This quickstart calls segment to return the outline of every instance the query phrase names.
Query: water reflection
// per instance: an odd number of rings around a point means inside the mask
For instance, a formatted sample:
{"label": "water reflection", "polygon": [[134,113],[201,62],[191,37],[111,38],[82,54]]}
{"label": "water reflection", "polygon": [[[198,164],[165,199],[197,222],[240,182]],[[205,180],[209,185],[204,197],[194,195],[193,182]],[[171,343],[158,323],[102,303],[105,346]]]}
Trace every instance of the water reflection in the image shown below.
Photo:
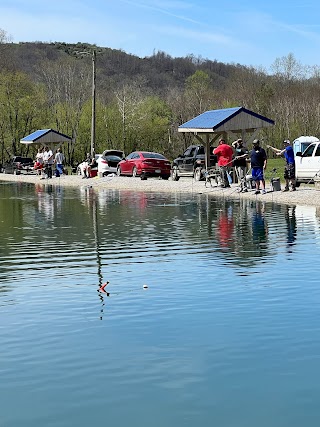
{"label": "water reflection", "polygon": [[[205,257],[209,265],[214,265],[217,257],[225,260],[226,266],[233,267],[251,268],[277,256],[276,247],[285,241],[286,247],[280,249],[291,254],[300,233],[307,228],[319,232],[319,219],[316,208],[280,205],[258,201],[214,199],[207,195],[151,194],[139,192],[107,190],[95,191],[91,186],[85,186],[80,189],[68,189],[42,184],[36,186],[7,184],[0,186],[1,198],[0,204],[2,243],[0,250],[4,260],[0,266],[0,278],[7,282],[14,273],[11,266],[17,262],[16,258],[22,260],[19,267],[23,272],[32,266],[38,270],[37,260],[45,258],[48,266],[64,273],[68,267],[71,273],[84,265],[95,278],[90,280],[97,291],[105,280],[112,278],[112,271],[116,265],[136,265],[144,263],[158,267],[159,263],[175,262],[181,256],[188,253]],[[23,262],[27,253],[29,262]]]}
{"label": "water reflection", "polygon": [[265,204],[261,202],[257,202],[255,207],[255,211],[252,215],[252,238],[253,244],[258,248],[262,248],[267,241],[267,236],[268,232],[266,219],[265,216]]}
{"label": "water reflection", "polygon": [[226,209],[220,210],[218,217],[217,228],[217,233],[219,241],[220,246],[222,250],[232,246],[232,242],[234,239],[234,225],[233,208],[234,207],[230,206]]}
{"label": "water reflection", "polygon": [[297,232],[297,225],[296,216],[295,212],[296,208],[295,206],[286,206],[285,209],[285,217],[287,228],[287,240],[289,253],[292,249],[291,247],[295,244]]}
{"label": "water reflection", "polygon": [[35,190],[38,197],[38,213],[40,217],[43,216],[47,221],[51,221],[53,220],[55,215],[54,196],[54,190],[52,185],[45,185],[39,184],[35,186]]}
{"label": "water reflection", "polygon": [[[2,242],[0,249],[0,313],[1,369],[0,398],[2,403],[1,420],[9,426],[25,425],[65,425],[66,418],[79,427],[88,425],[93,418],[99,422],[105,420],[105,396],[109,396],[108,419],[110,425],[137,425],[144,424],[193,426],[199,419],[206,425],[248,425],[275,424],[274,410],[277,406],[277,426],[288,424],[287,413],[299,426],[305,415],[305,397],[301,395],[301,383],[308,396],[308,413],[318,414],[318,392],[313,380],[317,368],[318,340],[318,271],[315,267],[319,254],[319,219],[318,210],[300,206],[285,206],[257,201],[214,199],[207,195],[147,194],[109,190],[97,191],[88,187],[77,189],[0,184],[0,231]],[[109,279],[111,299],[98,289]],[[107,363],[96,363],[107,358]]]}

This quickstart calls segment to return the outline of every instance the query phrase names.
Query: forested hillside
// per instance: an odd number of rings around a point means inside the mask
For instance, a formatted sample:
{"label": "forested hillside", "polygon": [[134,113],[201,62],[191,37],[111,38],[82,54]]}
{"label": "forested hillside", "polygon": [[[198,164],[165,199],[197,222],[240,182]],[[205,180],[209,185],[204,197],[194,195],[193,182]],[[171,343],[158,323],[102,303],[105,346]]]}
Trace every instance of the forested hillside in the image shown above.
{"label": "forested hillside", "polygon": [[0,142],[1,146],[0,161],[18,153],[27,154],[19,142],[21,138],[38,129],[52,128],[71,136],[73,141],[65,151],[69,164],[82,159],[90,146],[92,86],[92,53],[96,54],[96,153],[108,148],[121,148],[127,154],[137,148],[159,151],[171,158],[183,150],[190,142],[192,137],[177,133],[178,125],[209,109],[243,106],[275,120],[277,125],[260,135],[269,143],[278,146],[283,138],[293,139],[303,134],[319,136],[320,101],[319,68],[307,69],[297,62],[292,54],[276,60],[273,66],[273,74],[269,75],[263,71],[237,64],[225,64],[193,56],[173,58],[163,52],[156,52],[150,57],[140,58],[122,51],[85,44],[47,43],[8,43],[3,32],[0,38]]}

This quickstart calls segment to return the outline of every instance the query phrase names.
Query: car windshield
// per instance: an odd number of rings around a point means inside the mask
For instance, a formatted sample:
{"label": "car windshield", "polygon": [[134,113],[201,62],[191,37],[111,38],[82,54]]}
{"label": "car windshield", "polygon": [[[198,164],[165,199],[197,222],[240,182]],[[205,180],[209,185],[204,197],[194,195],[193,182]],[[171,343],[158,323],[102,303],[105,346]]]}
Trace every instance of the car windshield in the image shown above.
{"label": "car windshield", "polygon": [[[204,155],[205,153],[205,148],[204,146],[200,146],[198,152],[199,155]],[[214,147],[210,146],[210,152],[212,153],[214,149]]]}
{"label": "car windshield", "polygon": [[315,146],[315,144],[310,144],[312,145],[309,145],[307,149],[304,151],[303,156],[304,157],[311,157],[313,153]]}
{"label": "car windshield", "polygon": [[27,163],[32,163],[33,161],[33,159],[32,158],[24,157],[22,157],[18,156],[13,159],[14,162]]}
{"label": "car windshield", "polygon": [[143,158],[152,158],[165,160],[166,158],[162,155],[158,153],[142,152],[141,154]]}

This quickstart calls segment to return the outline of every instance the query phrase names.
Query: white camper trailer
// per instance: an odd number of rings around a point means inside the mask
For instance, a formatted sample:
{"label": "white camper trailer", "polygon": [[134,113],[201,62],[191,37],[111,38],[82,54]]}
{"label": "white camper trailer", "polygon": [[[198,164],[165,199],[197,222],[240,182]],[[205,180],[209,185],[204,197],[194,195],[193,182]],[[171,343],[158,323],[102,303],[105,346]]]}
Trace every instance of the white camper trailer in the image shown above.
{"label": "white camper trailer", "polygon": [[297,152],[299,152],[303,153],[305,150],[311,143],[320,141],[319,140],[319,139],[313,136],[300,136],[300,137],[296,139],[293,142],[293,146],[294,154],[295,156]]}

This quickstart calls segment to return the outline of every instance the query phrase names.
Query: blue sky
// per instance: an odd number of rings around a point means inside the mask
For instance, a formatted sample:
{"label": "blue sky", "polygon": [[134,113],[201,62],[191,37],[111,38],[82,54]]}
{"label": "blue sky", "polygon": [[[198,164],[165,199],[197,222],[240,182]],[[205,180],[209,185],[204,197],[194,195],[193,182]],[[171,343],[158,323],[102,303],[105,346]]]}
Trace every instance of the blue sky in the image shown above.
{"label": "blue sky", "polygon": [[290,1],[286,0],[278,1],[226,0],[222,1],[208,0],[95,0],[88,1],[76,0],[0,0],[0,28],[6,31],[12,38],[13,42],[39,41],[48,42],[60,41],[69,43],[84,42],[117,49],[142,57],[151,56],[154,51],[163,51],[174,57],[185,56],[190,54],[227,63],[236,63],[269,69],[274,60],[292,53],[302,65],[319,65],[318,54],[320,46],[320,4],[319,0]]}

